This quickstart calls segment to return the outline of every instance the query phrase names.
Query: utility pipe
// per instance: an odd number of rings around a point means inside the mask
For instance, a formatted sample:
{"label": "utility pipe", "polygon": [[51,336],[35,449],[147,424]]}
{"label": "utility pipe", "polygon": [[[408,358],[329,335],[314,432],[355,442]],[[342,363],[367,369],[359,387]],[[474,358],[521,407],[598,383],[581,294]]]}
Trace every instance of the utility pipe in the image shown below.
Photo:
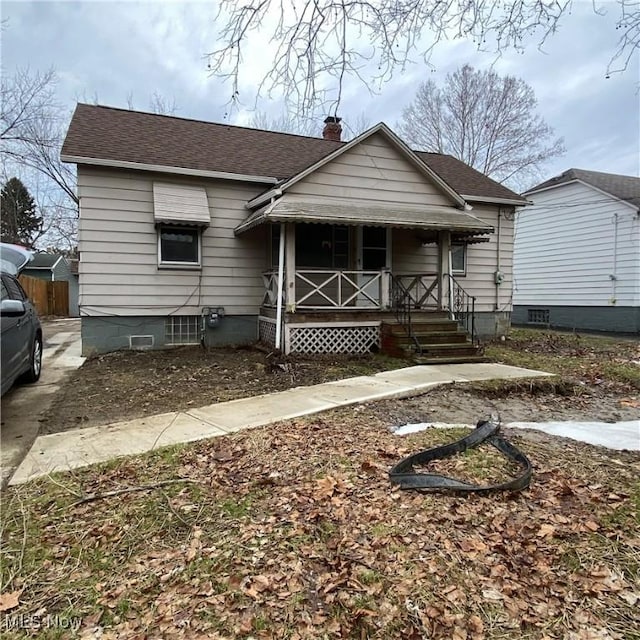
{"label": "utility pipe", "polygon": [[281,337],[283,294],[284,268],[285,244],[285,224],[283,221],[280,225],[278,267],[277,300],[276,327],[275,345],[276,349],[281,349]]}

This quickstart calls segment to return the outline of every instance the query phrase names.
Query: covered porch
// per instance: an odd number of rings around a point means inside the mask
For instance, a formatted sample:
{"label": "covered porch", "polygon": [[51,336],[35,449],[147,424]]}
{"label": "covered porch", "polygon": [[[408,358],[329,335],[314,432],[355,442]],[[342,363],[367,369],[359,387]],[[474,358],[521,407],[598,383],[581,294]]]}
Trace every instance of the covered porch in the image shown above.
{"label": "covered porch", "polygon": [[[420,353],[418,335],[430,321],[439,330],[456,332],[456,342],[462,327],[473,341],[474,298],[465,291],[454,275],[465,268],[464,260],[468,244],[487,240],[493,228],[467,212],[450,207],[408,208],[309,203],[278,200],[255,212],[235,232],[242,233],[258,225],[269,224],[271,267],[263,272],[264,293],[259,318],[259,336],[262,341],[288,353],[360,353],[385,349],[385,326],[400,330],[410,348]],[[412,241],[399,252],[393,234],[401,234]]]}

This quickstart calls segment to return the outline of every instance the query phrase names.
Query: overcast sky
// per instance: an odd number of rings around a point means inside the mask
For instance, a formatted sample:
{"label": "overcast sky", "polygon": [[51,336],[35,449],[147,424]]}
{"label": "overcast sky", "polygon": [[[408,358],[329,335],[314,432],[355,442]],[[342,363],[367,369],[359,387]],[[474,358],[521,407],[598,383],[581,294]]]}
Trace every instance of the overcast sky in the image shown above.
{"label": "overcast sky", "polygon": [[[58,97],[71,110],[78,100],[127,108],[130,99],[136,109],[147,110],[154,91],[176,103],[176,115],[246,125],[252,116],[247,109],[228,111],[229,86],[209,76],[204,54],[215,47],[215,2],[87,2],[28,1],[10,2],[2,0],[2,19],[7,22],[2,34],[2,67],[10,75],[17,66],[43,70],[54,66],[60,79]],[[510,52],[495,62],[495,56],[478,53],[470,43],[457,41],[439,46],[432,60],[435,71],[417,63],[385,85],[378,95],[369,95],[357,81],[348,82],[340,113],[348,124],[363,114],[372,125],[382,120],[393,128],[420,81],[429,78],[437,82],[466,62],[483,69],[494,63],[496,71],[520,76],[533,87],[539,102],[539,112],[565,141],[566,155],[547,164],[545,179],[572,167],[640,176],[640,69],[638,51],[626,72],[606,77],[606,69],[617,42],[614,19],[617,5],[611,2],[599,3],[607,15],[594,15],[590,0],[576,0],[572,13],[541,52],[533,44],[524,55]],[[270,51],[256,40],[247,57],[240,93],[248,106]],[[277,115],[279,106],[264,102],[260,107]]]}

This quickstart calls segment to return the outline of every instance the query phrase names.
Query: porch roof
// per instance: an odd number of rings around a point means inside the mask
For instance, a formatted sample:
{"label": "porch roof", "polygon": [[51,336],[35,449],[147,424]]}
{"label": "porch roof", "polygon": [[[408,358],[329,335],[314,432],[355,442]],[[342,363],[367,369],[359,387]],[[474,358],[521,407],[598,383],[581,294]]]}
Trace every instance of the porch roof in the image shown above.
{"label": "porch roof", "polygon": [[471,235],[492,233],[495,228],[470,214],[447,206],[409,207],[397,205],[355,205],[351,203],[339,202],[332,203],[307,201],[292,201],[283,198],[275,201],[253,212],[245,221],[235,228],[235,234],[238,235],[263,223],[278,222],[319,223],[346,225],[361,225],[416,229],[436,231],[447,230]]}

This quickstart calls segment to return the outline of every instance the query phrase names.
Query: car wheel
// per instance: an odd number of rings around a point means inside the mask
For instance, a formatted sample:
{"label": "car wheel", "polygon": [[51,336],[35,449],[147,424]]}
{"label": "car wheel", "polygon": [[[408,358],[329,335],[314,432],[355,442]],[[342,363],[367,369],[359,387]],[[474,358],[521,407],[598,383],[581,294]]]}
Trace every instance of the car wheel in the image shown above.
{"label": "car wheel", "polygon": [[33,343],[31,351],[30,365],[29,369],[24,376],[24,380],[31,383],[36,382],[40,377],[42,365],[42,341],[40,336],[36,336]]}

